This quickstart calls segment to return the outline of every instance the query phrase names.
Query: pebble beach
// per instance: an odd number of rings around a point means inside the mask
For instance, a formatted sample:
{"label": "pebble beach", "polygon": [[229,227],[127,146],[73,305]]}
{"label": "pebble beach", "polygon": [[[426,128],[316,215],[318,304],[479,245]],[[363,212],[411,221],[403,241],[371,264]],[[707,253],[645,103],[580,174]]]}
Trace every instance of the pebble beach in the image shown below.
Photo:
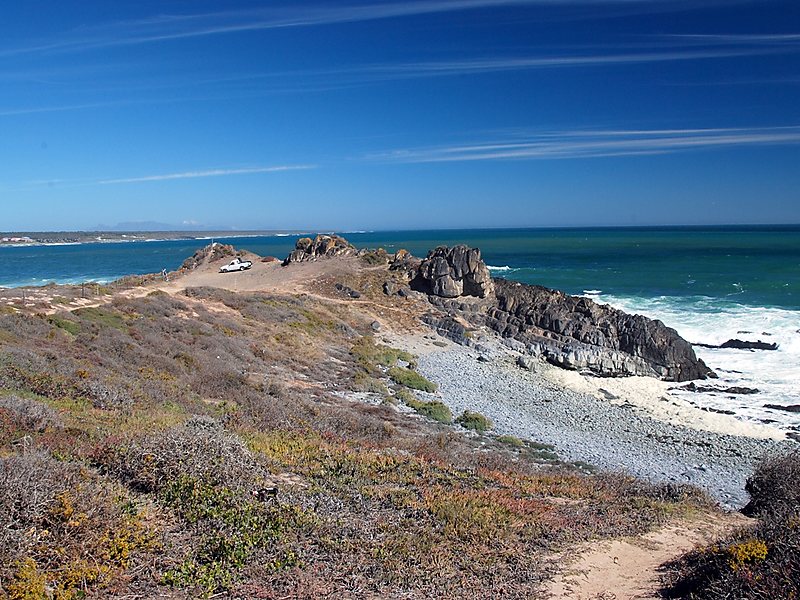
{"label": "pebble beach", "polygon": [[[766,454],[797,447],[797,442],[781,439],[784,435],[773,429],[745,424],[728,415],[714,415],[675,401],[661,386],[667,385],[655,380],[637,385],[629,378],[615,379],[586,377],[558,369],[542,362],[529,371],[518,366],[515,354],[494,340],[481,346],[481,350],[455,345],[420,352],[419,372],[440,386],[434,394],[419,394],[422,399],[443,401],[456,416],[466,410],[476,411],[490,418],[497,434],[513,435],[522,439],[552,445],[562,460],[587,463],[598,469],[627,473],[652,482],[686,483],[695,485],[707,492],[726,508],[739,509],[748,502],[745,483],[755,463]],[[674,406],[673,418],[669,418],[663,404]],[[653,396],[653,387],[658,397],[652,402],[641,402]],[[589,393],[593,389],[602,393]]]}

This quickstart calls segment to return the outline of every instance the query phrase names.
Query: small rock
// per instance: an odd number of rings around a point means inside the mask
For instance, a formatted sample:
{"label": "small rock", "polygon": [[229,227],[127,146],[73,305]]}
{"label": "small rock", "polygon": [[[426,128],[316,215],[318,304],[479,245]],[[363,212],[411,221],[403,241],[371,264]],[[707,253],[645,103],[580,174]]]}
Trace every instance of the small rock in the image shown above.
{"label": "small rock", "polygon": [[775,410],[780,410],[788,412],[796,413],[800,413],[800,405],[796,404],[797,405],[783,405],[771,404],[767,403],[769,404],[764,404],[764,408],[767,408]]}
{"label": "small rock", "polygon": [[390,296],[394,295],[397,291],[395,283],[390,281],[383,282],[383,291],[385,295]]}
{"label": "small rock", "polygon": [[522,355],[517,358],[517,365],[520,367],[530,371],[536,371],[536,363],[538,362],[536,358],[529,356]]}
{"label": "small rock", "polygon": [[483,362],[485,363],[490,362],[490,358],[484,354],[480,354],[477,359],[479,362]]}
{"label": "small rock", "polygon": [[380,331],[381,329],[381,324],[377,321],[373,321],[371,324],[371,329],[376,332]]}

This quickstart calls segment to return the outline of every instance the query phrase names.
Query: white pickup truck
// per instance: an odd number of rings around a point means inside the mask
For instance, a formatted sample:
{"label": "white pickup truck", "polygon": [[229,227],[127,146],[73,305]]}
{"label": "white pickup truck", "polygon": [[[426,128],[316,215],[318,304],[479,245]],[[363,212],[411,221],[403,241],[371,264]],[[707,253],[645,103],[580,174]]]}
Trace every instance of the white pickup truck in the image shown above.
{"label": "white pickup truck", "polygon": [[229,263],[220,267],[219,272],[224,273],[246,270],[251,268],[252,262],[248,260],[243,260],[237,256]]}

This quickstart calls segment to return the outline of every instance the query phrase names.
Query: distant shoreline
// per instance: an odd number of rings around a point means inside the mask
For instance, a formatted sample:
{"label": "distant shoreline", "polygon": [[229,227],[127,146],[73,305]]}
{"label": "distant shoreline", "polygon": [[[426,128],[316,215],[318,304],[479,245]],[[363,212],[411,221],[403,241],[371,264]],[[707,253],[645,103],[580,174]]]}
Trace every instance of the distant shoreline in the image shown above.
{"label": "distant shoreline", "polygon": [[[272,237],[285,237],[304,234],[304,231],[286,230],[267,230],[263,231],[138,231],[125,232],[105,231],[79,232],[26,232],[0,233],[0,247],[26,247],[76,245],[96,243],[127,243],[144,242],[209,240],[219,238]],[[8,239],[14,241],[2,241]],[[23,239],[31,241],[19,241]]]}
{"label": "distant shoreline", "polygon": [[[574,231],[642,231],[663,232],[667,231],[684,232],[691,231],[730,232],[761,232],[768,231],[789,232],[800,231],[800,224],[760,224],[677,225],[579,226],[502,227],[492,228],[471,227],[463,228],[433,228],[390,230],[352,230],[342,231],[326,229],[268,230],[232,230],[194,231],[144,230],[124,231],[98,230],[94,231],[0,232],[0,247],[20,247],[74,245],[94,243],[112,243],[193,240],[203,240],[221,238],[284,237],[295,235],[310,235],[314,233],[338,233],[343,235],[381,232],[386,233],[406,232],[410,233],[459,231],[472,232],[541,231],[565,232]],[[22,242],[18,241],[2,241],[11,238],[31,240]]]}

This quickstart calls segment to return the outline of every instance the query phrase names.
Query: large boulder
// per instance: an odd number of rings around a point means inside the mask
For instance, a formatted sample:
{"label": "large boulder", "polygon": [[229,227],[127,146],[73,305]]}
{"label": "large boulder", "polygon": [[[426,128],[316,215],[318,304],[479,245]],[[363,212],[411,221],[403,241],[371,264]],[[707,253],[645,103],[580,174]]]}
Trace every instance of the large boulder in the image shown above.
{"label": "large boulder", "polygon": [[494,288],[489,271],[481,258],[480,249],[459,245],[454,247],[440,246],[429,252],[427,257],[422,261],[411,283],[412,289],[443,298],[456,298],[460,296],[474,296],[480,298],[492,297]]}
{"label": "large boulder", "polygon": [[320,234],[313,239],[306,237],[301,238],[297,241],[295,250],[290,253],[283,263],[285,265],[294,262],[298,262],[313,261],[323,257],[327,258],[341,256],[355,256],[358,252],[356,248],[343,237],[336,235],[324,235]]}

